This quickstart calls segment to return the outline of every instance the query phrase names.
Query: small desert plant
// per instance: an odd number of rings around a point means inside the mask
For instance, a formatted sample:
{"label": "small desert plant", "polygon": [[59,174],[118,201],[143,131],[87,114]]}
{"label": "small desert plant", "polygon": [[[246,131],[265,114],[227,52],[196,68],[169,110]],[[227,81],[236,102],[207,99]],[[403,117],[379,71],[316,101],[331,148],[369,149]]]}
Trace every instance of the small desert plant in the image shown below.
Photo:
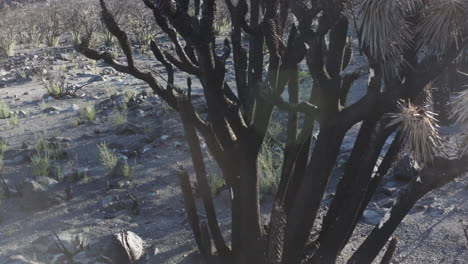
{"label": "small desert plant", "polygon": [[0,141],[0,154],[2,154],[3,156],[4,152],[8,149],[8,146],[6,140],[2,139]]}
{"label": "small desert plant", "polygon": [[227,18],[219,18],[214,25],[214,31],[217,36],[219,36],[226,35],[229,31],[231,27],[231,24],[229,19]]}
{"label": "small desert plant", "polygon": [[129,163],[125,160],[122,170],[122,173],[124,177],[129,178],[133,178],[135,173],[135,166],[131,166],[127,164]]}
{"label": "small desert plant", "polygon": [[0,30],[0,57],[9,57],[14,55],[14,50],[16,45],[15,38],[10,36],[13,33],[8,32],[4,32],[4,30]]}
{"label": "small desert plant", "polygon": [[99,153],[99,157],[102,165],[106,168],[109,169],[113,169],[117,163],[118,162],[118,158],[116,154],[111,150],[110,150],[105,142],[104,142],[97,145]]}
{"label": "small desert plant", "polygon": [[57,135],[49,136],[48,133],[43,133],[38,139],[36,144],[35,147],[36,150],[45,156],[47,156],[48,159],[52,159],[56,160],[65,159],[67,156],[67,152],[64,147],[64,143],[60,142],[58,142],[54,139],[58,136]]}
{"label": "small desert plant", "polygon": [[8,122],[8,126],[16,127],[18,125],[19,121],[18,116],[17,114],[14,114],[10,116],[10,120]]}
{"label": "small desert plant", "polygon": [[22,21],[20,33],[17,38],[19,42],[24,44],[28,44],[34,47],[38,47],[43,39],[43,35],[41,30],[39,26],[40,22],[40,17],[35,14],[33,9],[24,9],[21,17],[23,18]]}
{"label": "small desert plant", "polygon": [[75,128],[79,126],[81,123],[80,119],[78,118],[73,118],[70,122],[71,127]]}
{"label": "small desert plant", "polygon": [[5,119],[10,117],[11,115],[9,106],[2,100],[0,102],[0,119]]}
{"label": "small desert plant", "polygon": [[106,92],[107,96],[110,97],[117,94],[117,89],[113,86],[111,86],[107,83],[105,83],[104,85]]}
{"label": "small desert plant", "polygon": [[144,7],[142,1],[136,1],[133,8],[131,8],[132,12],[128,14],[126,18],[129,29],[136,43],[139,47],[138,52],[140,54],[144,54],[150,45],[151,40],[153,40],[156,35],[157,30],[157,26],[154,19],[152,19],[151,15],[148,9]]}
{"label": "small desert plant", "polygon": [[62,19],[62,13],[57,3],[51,2],[41,8],[39,15],[39,24],[38,22],[39,29],[45,41],[45,44],[50,47],[56,47],[59,43],[59,39],[60,35],[64,32],[63,28]]}
{"label": "small desert plant", "polygon": [[276,191],[279,179],[281,174],[281,170],[283,157],[282,146],[278,142],[279,142],[278,138],[282,130],[282,126],[278,123],[270,126],[265,140],[262,145],[261,149],[259,153],[258,162],[258,167],[261,174],[260,181],[260,189],[263,193],[270,194],[274,194]]}
{"label": "small desert plant", "polygon": [[225,182],[223,178],[217,174],[212,174],[208,176],[210,190],[212,197],[215,197],[225,186]]}
{"label": "small desert plant", "polygon": [[0,171],[3,167],[3,161],[4,163],[3,159],[4,153],[7,149],[8,148],[6,140],[2,139],[0,139]]}
{"label": "small desert plant", "polygon": [[124,92],[124,100],[125,104],[128,104],[133,97],[135,96],[135,92],[131,90],[127,89]]}
{"label": "small desert plant", "polygon": [[42,99],[40,103],[39,104],[40,108],[42,109],[46,109],[48,106],[48,104]]}
{"label": "small desert plant", "polygon": [[33,155],[32,155],[31,159],[33,168],[33,176],[37,177],[38,176],[48,176],[50,171],[50,162],[49,158],[47,154],[43,155],[37,153]]}
{"label": "small desert plant", "polygon": [[123,103],[121,108],[115,107],[110,118],[111,122],[116,126],[121,125],[127,122],[128,110],[125,104],[124,105]]}
{"label": "small desert plant", "polygon": [[40,76],[40,80],[42,85],[46,90],[49,95],[56,98],[61,97],[65,95],[69,89],[69,85],[66,81],[66,76],[62,73],[64,72],[59,72],[55,74],[49,73],[44,74]]}
{"label": "small desert plant", "polygon": [[15,23],[15,18],[13,14],[9,8],[5,7],[5,10],[2,12],[0,12],[0,24],[2,25],[0,28],[0,57],[6,57],[13,56],[16,43],[15,37],[17,33],[17,23]]}
{"label": "small desert plant", "polygon": [[86,120],[90,121],[94,121],[96,118],[96,110],[94,106],[89,106],[82,108],[81,113],[81,117]]}

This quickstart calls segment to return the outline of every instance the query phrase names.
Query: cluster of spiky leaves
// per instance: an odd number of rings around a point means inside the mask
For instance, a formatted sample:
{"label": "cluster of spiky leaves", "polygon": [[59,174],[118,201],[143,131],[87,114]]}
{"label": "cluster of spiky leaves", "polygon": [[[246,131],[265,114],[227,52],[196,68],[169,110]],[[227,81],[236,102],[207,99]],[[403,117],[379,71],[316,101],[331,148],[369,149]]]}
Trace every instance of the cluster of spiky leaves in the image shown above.
{"label": "cluster of spiky leaves", "polygon": [[402,51],[407,48],[411,38],[411,32],[409,26],[404,19],[406,10],[414,8],[414,1],[378,0],[362,0],[360,5],[361,17],[360,25],[361,37],[361,43],[368,51],[373,58],[384,61],[388,66],[384,68],[390,69],[390,66],[395,66],[400,64]]}
{"label": "cluster of spiky leaves", "polygon": [[420,41],[420,45],[423,50],[430,54],[440,55],[443,52],[448,49],[452,43],[457,43],[462,33],[462,25],[459,21],[464,21],[466,22],[468,6],[468,1],[464,0],[431,0],[426,12],[421,21],[417,27],[417,33],[421,35]]}
{"label": "cluster of spiky leaves", "polygon": [[[452,110],[451,117],[455,122],[461,126],[461,127],[465,132],[468,131],[468,89],[466,89],[460,93],[455,99],[452,104]],[[468,133],[464,135],[463,141],[462,154],[468,153]],[[463,74],[468,76],[468,74],[464,73]],[[468,85],[464,86],[468,88]]]}
{"label": "cluster of spiky leaves", "polygon": [[399,112],[388,114],[389,118],[391,119],[388,125],[389,126],[397,125],[399,130],[403,133],[407,145],[410,149],[415,159],[425,164],[431,162],[436,154],[440,151],[439,148],[441,144],[441,140],[438,133],[438,127],[437,120],[435,117],[436,114],[428,110],[426,106],[418,106],[411,103],[412,102],[399,101],[397,105]]}
{"label": "cluster of spiky leaves", "polygon": [[[417,45],[416,48],[421,52],[432,55],[439,55],[451,45],[456,44],[460,41],[461,31],[468,18],[468,1],[464,0],[361,0],[359,5],[360,17],[360,25],[361,45],[369,54],[373,58],[377,61],[383,61],[382,68],[387,75],[397,73],[399,67],[404,61],[402,51],[412,45]],[[411,21],[406,19],[411,16]]]}

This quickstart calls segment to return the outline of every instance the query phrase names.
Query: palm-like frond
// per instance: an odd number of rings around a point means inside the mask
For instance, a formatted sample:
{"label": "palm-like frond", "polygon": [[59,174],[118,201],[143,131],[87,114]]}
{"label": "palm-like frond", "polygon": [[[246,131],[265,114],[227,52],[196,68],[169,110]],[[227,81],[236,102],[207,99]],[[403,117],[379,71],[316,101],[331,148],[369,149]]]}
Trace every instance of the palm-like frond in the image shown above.
{"label": "palm-like frond", "polygon": [[405,135],[406,144],[410,149],[415,159],[425,164],[432,161],[434,156],[438,153],[440,144],[442,143],[438,134],[438,129],[437,120],[435,117],[436,114],[428,110],[427,107],[418,107],[409,102],[399,101],[397,106],[399,111],[398,113],[387,114],[390,119],[388,126],[398,125],[398,129]]}
{"label": "palm-like frond", "polygon": [[360,7],[360,22],[361,44],[363,48],[367,49],[372,57],[383,63],[384,71],[387,74],[396,71],[402,60],[402,52],[407,47],[411,39],[411,32],[409,27],[404,18],[408,11],[414,10],[419,0],[362,0]]}
{"label": "palm-like frond", "polygon": [[[468,89],[465,89],[464,91],[460,93],[452,103],[452,108],[451,117],[456,123],[460,125],[465,132],[468,131]],[[467,153],[468,153],[468,134],[466,134],[463,139],[463,141],[462,154]],[[467,75],[468,77],[468,74],[464,74]]]}
{"label": "palm-like frond", "polygon": [[463,26],[467,22],[468,4],[468,0],[429,0],[427,3],[427,9],[421,21],[416,27],[417,32],[420,36],[420,42],[418,43],[425,52],[435,55],[439,55],[448,49],[450,45],[457,41],[461,35]]}

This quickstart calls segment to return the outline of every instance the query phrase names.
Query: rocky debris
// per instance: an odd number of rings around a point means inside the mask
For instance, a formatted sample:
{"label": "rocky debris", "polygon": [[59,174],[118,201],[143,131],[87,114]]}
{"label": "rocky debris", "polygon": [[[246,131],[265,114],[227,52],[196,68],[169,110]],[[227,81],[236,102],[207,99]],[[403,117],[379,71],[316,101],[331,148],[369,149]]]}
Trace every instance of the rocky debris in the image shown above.
{"label": "rocky debris", "polygon": [[418,174],[421,170],[421,169],[417,162],[410,155],[406,155],[394,166],[393,171],[394,177],[398,180],[406,182],[408,182]]}
{"label": "rocky debris", "polygon": [[114,235],[114,241],[113,245],[111,249],[113,263],[120,264],[134,263],[142,257],[144,253],[144,242],[136,233],[129,231],[124,232],[118,233]]}
{"label": "rocky debris", "polygon": [[52,190],[57,184],[57,181],[44,176],[35,178],[37,179],[35,180],[30,179],[21,185],[20,191],[22,195],[21,201],[21,205],[23,209],[30,211],[39,211],[44,210],[48,208],[53,205],[58,204],[62,201],[61,197]]}

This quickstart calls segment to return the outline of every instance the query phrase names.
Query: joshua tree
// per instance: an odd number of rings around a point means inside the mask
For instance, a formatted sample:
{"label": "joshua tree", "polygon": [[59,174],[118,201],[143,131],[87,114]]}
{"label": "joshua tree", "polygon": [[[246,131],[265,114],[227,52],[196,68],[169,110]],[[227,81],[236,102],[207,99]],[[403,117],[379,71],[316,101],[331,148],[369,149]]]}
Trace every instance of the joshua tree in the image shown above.
{"label": "joshua tree", "polygon": [[[355,1],[333,0],[314,0],[226,1],[232,26],[229,39],[225,39],[221,48],[216,45],[213,23],[217,8],[216,0],[195,1],[181,0],[143,0],[161,29],[175,46],[175,54],[163,51],[155,40],[151,42],[151,51],[167,70],[167,83],[163,84],[150,72],[138,68],[127,34],[116,23],[104,0],[100,0],[104,25],[116,38],[126,58],[125,64],[116,61],[110,53],[93,50],[86,39],[76,48],[90,59],[102,60],[117,70],[143,80],[171,107],[179,112],[190,148],[197,181],[207,217],[207,223],[199,222],[187,173],[182,168],[180,174],[186,209],[197,245],[202,255],[207,257],[215,255],[237,263],[333,263],[351,237],[359,219],[374,194],[379,183],[391,167],[401,149],[408,146],[425,166],[420,175],[411,181],[387,215],[374,229],[350,259],[348,263],[370,263],[384,246],[415,202],[428,192],[467,172],[468,156],[462,154],[450,159],[437,150],[441,144],[433,117],[426,106],[425,89],[460,53],[468,43],[467,2],[462,0],[367,0]],[[259,204],[259,176],[257,158],[274,109],[288,112],[287,134],[281,175],[269,223],[261,223]],[[232,214],[230,244],[220,231],[209,190],[199,137],[205,141],[209,151],[216,161],[231,192]],[[346,132],[358,122],[361,127],[318,236],[310,236],[328,182]],[[367,57],[368,86],[366,95],[353,104],[347,103],[347,95],[362,71],[350,71],[348,67],[357,48]],[[184,89],[174,85],[175,68],[199,80],[202,85],[208,113],[205,121],[191,103],[191,78]],[[305,60],[314,83],[309,101],[299,102],[299,63]],[[228,58],[233,56],[236,86],[228,85],[225,79]],[[458,121],[466,122],[466,95],[459,98]],[[396,132],[392,143],[374,174],[374,168],[385,143]],[[311,144],[313,128],[320,130],[315,144]],[[361,43],[358,47],[353,45],[355,38]],[[386,259],[395,247],[394,240]],[[211,240],[217,252],[212,254]],[[281,96],[288,91],[287,101]]]}

